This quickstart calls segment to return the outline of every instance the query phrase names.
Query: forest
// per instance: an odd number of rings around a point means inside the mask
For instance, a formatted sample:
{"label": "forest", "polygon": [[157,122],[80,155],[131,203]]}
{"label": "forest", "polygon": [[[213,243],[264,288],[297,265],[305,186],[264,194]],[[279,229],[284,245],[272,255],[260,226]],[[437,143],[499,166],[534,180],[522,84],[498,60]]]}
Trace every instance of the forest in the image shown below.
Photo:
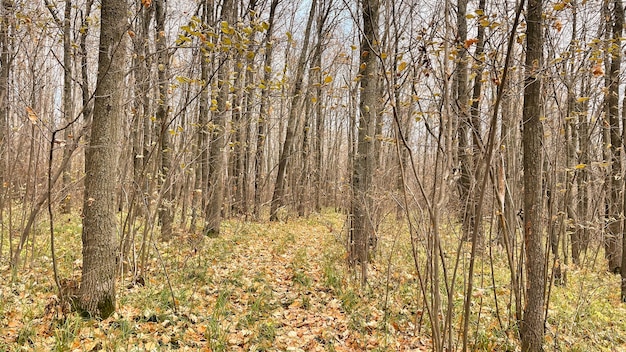
{"label": "forest", "polygon": [[0,0],[0,351],[626,351],[626,150],[625,9],[622,0]]}

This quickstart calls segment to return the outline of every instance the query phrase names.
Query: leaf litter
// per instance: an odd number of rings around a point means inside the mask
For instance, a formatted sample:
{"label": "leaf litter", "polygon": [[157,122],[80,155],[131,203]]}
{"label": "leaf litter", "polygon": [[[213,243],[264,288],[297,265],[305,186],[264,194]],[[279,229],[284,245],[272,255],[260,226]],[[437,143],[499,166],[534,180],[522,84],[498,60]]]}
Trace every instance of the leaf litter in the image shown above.
{"label": "leaf litter", "polygon": [[[7,265],[1,269],[5,285],[0,286],[0,350],[127,351],[163,350],[200,351],[340,351],[379,350],[428,350],[428,340],[411,334],[393,333],[383,327],[384,314],[379,303],[356,290],[346,269],[341,238],[333,229],[342,227],[342,217],[335,214],[290,221],[286,223],[256,223],[233,220],[225,223],[220,238],[212,239],[189,233],[179,233],[177,239],[169,243],[155,243],[168,273],[166,277],[156,253],[151,253],[149,268],[144,272],[145,285],[133,285],[130,277],[125,275],[117,281],[117,311],[106,320],[86,320],[60,306],[52,276],[51,259],[44,253],[36,253],[30,265],[13,275]],[[80,281],[80,220],[76,220],[74,229],[67,224],[56,234],[61,277],[76,284]],[[169,276],[175,299],[174,305],[167,281]]]}

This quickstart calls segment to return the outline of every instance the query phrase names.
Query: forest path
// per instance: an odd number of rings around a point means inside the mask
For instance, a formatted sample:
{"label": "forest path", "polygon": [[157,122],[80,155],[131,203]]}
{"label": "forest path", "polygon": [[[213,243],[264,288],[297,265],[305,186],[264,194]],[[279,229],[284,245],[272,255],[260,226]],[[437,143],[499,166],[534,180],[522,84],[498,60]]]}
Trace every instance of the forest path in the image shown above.
{"label": "forest path", "polygon": [[[332,213],[276,223],[258,223],[235,220],[225,221],[219,238],[206,238],[200,235],[181,232],[169,243],[155,241],[150,254],[144,285],[132,285],[128,276],[118,281],[117,310],[112,316],[102,321],[84,320],[75,312],[62,314],[58,308],[48,249],[42,246],[42,253],[36,253],[32,268],[0,288],[0,350],[136,351],[360,351],[367,350],[390,351],[410,351],[427,350],[428,341],[413,335],[409,315],[407,321],[385,321],[381,293],[362,292],[355,283],[345,265],[345,250],[341,234],[344,220],[342,215]],[[80,270],[80,218],[70,217],[60,222],[57,237],[61,277],[78,283]],[[385,275],[372,265],[372,285],[380,292]]]}

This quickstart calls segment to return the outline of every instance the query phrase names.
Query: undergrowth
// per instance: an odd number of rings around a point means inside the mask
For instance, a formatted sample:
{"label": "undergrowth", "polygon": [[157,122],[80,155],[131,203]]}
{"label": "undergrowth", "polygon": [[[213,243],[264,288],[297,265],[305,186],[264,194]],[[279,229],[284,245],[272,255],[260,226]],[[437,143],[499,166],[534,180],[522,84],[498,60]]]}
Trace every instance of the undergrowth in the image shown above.
{"label": "undergrowth", "polygon": [[[0,351],[42,350],[60,351],[81,350],[208,350],[215,351],[248,350],[257,351],[297,349],[310,351],[407,350],[430,350],[431,326],[421,287],[430,287],[424,276],[424,266],[417,271],[414,263],[410,239],[403,224],[385,220],[379,228],[378,248],[370,265],[368,285],[361,287],[355,273],[347,269],[344,244],[343,215],[328,212],[282,223],[257,223],[233,220],[224,223],[220,237],[212,239],[180,231],[174,241],[151,245],[146,267],[141,273],[144,280],[139,284],[132,272],[124,272],[117,284],[117,309],[114,315],[103,321],[85,320],[76,313],[67,311],[59,303],[52,274],[49,242],[39,233],[34,250],[14,273],[6,264],[2,269],[3,284],[0,289]],[[619,277],[602,271],[601,255],[589,252],[586,265],[567,267],[567,286],[552,286],[546,329],[546,351],[615,351],[626,345],[626,310],[619,298]],[[509,272],[504,250],[494,245],[491,255],[485,249],[477,259],[472,299],[469,341],[473,349],[485,351],[516,351],[519,347]],[[57,256],[61,278],[79,282],[81,265],[80,218],[75,215],[58,218],[56,225]],[[458,343],[466,278],[459,273],[452,296],[454,340]],[[442,237],[449,279],[459,240],[458,229],[449,224]],[[457,273],[467,271],[469,244],[463,244]],[[413,238],[418,254],[418,264],[425,263],[425,238]],[[448,295],[441,277],[441,295],[445,309]],[[8,252],[1,255],[5,263]]]}

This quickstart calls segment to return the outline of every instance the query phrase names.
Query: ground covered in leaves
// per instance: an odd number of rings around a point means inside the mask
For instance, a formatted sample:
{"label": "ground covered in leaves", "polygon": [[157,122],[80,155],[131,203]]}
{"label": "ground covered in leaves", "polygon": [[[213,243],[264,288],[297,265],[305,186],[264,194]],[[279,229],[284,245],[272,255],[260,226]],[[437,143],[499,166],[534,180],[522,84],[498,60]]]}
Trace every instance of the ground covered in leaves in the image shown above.
{"label": "ground covered in leaves", "polygon": [[[397,225],[381,229],[378,253],[371,265],[368,287],[361,289],[345,266],[344,217],[334,212],[281,223],[257,223],[234,220],[225,223],[220,237],[213,239],[190,233],[179,233],[171,243],[153,242],[142,284],[133,284],[127,275],[118,282],[117,312],[105,321],[85,320],[76,313],[62,313],[53,279],[47,234],[43,231],[37,234],[34,253],[27,253],[24,266],[13,272],[6,265],[1,268],[0,303],[0,351],[97,351],[194,350],[215,351],[355,351],[367,350],[390,351],[423,351],[431,349],[430,331],[421,298],[408,238]],[[591,270],[591,265],[584,268],[570,268],[568,287],[552,287],[545,347],[549,350],[626,350],[626,310],[619,302],[619,288],[616,276]],[[488,351],[519,350],[514,327],[506,310],[511,294],[505,282],[504,257],[495,258],[496,274],[492,281],[485,261],[480,265],[475,284],[473,315],[470,340],[475,349]],[[57,253],[61,276],[67,282],[80,282],[80,220],[72,216],[57,221]],[[462,309],[463,295],[460,290],[454,297],[454,309]],[[460,324],[459,314],[455,313],[455,324]],[[500,306],[496,308],[494,297],[498,297]],[[460,271],[468,264],[462,259]],[[6,262],[6,252],[1,261]]]}

